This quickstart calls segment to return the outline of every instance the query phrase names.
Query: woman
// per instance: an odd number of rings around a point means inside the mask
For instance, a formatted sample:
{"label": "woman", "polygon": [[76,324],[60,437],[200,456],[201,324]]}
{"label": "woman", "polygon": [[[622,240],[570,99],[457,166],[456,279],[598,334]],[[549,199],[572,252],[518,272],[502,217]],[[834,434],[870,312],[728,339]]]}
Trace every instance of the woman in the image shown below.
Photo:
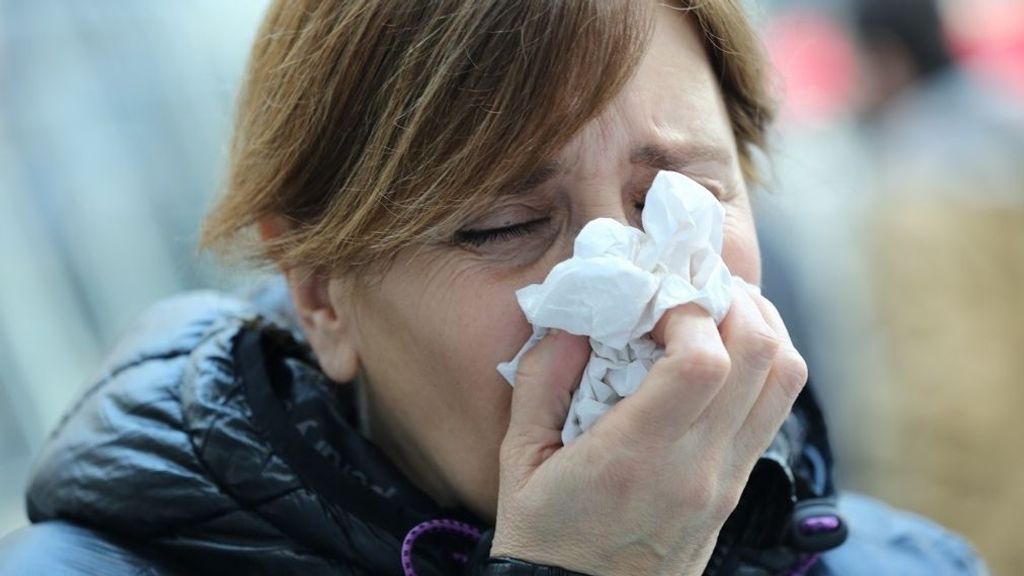
{"label": "woman", "polygon": [[637,226],[646,191],[658,169],[680,171],[712,191],[727,211],[723,257],[732,273],[756,285],[761,274],[749,200],[753,148],[762,144],[771,113],[755,40],[736,2],[722,1],[672,7],[630,0],[487,2],[479,0],[428,2],[279,0],[272,6],[254,47],[236,130],[228,191],[207,220],[206,244],[240,242],[281,270],[288,286],[284,297],[272,286],[245,301],[209,294],[188,296],[156,307],[112,357],[104,377],[70,410],[41,456],[27,498],[33,526],[7,538],[2,555],[10,573],[497,574],[936,574],[984,571],[967,546],[934,526],[862,499],[838,500],[831,482],[831,458],[820,413],[804,386],[807,370],[772,305],[755,291],[740,291],[720,326],[694,304],[678,307],[663,316],[651,335],[665,351],[639,389],[576,441],[562,447],[559,432],[589,350],[586,338],[557,332],[546,337],[520,362],[515,390],[502,381],[495,365],[512,358],[531,333],[514,296],[571,255],[573,238],[586,222],[602,216]]}

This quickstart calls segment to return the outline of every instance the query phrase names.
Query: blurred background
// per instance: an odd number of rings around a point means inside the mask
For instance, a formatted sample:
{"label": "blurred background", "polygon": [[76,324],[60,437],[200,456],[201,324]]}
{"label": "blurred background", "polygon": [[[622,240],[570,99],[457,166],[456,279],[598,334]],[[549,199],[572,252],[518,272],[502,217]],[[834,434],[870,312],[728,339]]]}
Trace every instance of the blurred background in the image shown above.
{"label": "blurred background", "polygon": [[[778,0],[749,3],[775,68],[782,113],[766,163],[770,178],[756,198],[765,262],[765,292],[780,305],[828,411],[839,456],[841,484],[929,516],[967,535],[999,574],[1024,574],[1024,548],[1018,542],[1024,503],[1024,0]],[[165,296],[198,286],[237,290],[253,279],[217,267],[195,250],[198,222],[223,178],[233,99],[265,0],[182,0],[146,3],[111,0],[0,0],[0,535],[26,522],[22,498],[33,455],[78,390],[87,385],[106,351],[144,308]]]}

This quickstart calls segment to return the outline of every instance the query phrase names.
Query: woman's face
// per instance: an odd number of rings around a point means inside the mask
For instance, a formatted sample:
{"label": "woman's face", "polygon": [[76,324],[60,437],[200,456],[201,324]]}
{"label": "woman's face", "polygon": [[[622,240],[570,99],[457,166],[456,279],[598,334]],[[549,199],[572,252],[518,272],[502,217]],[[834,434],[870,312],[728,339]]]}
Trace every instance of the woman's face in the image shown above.
{"label": "woman's face", "polygon": [[516,302],[515,290],[542,281],[555,264],[571,256],[574,237],[587,221],[605,216],[638,226],[644,195],[658,169],[677,170],[702,183],[719,197],[726,211],[724,258],[731,270],[754,284],[759,282],[759,255],[747,191],[741,176],[735,143],[718,86],[697,34],[683,13],[662,7],[658,16],[652,43],[635,76],[601,115],[592,121],[531,181],[537,185],[499,200],[488,214],[467,224],[452,243],[407,250],[372,289],[346,290],[344,279],[331,280],[326,293],[333,307],[348,318],[349,340],[336,348],[311,339],[323,366],[333,366],[332,356],[356,357],[366,385],[369,434],[423,488],[442,503],[465,505],[483,518],[494,518],[498,488],[499,446],[506,430],[512,389],[496,372],[496,365],[513,357],[532,332]]}

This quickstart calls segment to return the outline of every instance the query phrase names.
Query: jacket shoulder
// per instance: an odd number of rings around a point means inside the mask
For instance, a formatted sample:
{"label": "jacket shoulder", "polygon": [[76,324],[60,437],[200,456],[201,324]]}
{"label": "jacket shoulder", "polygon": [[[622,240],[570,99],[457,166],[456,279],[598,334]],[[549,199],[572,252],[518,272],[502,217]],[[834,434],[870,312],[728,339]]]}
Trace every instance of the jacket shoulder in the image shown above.
{"label": "jacket shoulder", "polygon": [[150,359],[187,354],[198,346],[218,325],[231,318],[243,318],[255,315],[251,305],[240,299],[215,291],[195,291],[181,294],[161,301],[147,309],[124,335],[106,358],[101,374],[115,371],[122,367]]}
{"label": "jacket shoulder", "polygon": [[124,541],[118,540],[109,535],[67,522],[54,521],[35,524],[24,527],[0,539],[0,576],[39,574],[85,575],[102,574],[110,576],[168,576],[174,573],[166,563]]}
{"label": "jacket shoulder", "polygon": [[988,576],[989,572],[984,562],[968,542],[927,518],[891,507],[881,502],[862,495],[844,494],[838,503],[850,530],[847,542],[838,548],[826,553],[810,575],[819,576]]}
{"label": "jacket shoulder", "polygon": [[[144,313],[111,354],[95,380],[68,409],[37,456],[27,494],[27,511],[31,521],[84,520],[117,533],[144,535],[192,517],[215,502],[228,502],[197,456],[194,446],[202,442],[186,426],[189,416],[183,396],[190,387],[223,387],[233,382],[233,375],[221,365],[228,356],[231,338],[243,323],[257,315],[244,301],[212,292],[195,292],[162,301]],[[134,508],[137,502],[161,502],[151,513],[138,518]]]}

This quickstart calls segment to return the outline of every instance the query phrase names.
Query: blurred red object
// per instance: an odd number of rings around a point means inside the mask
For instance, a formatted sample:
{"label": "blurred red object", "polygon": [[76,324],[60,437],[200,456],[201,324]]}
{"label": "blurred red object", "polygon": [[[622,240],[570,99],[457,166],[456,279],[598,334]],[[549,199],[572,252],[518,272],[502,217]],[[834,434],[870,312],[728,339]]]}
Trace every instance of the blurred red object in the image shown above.
{"label": "blurred red object", "polygon": [[949,28],[948,32],[953,51],[959,61],[970,72],[1024,106],[1024,3],[1010,0],[975,0],[971,2],[952,3],[949,7],[946,20]]}
{"label": "blurred red object", "polygon": [[768,52],[782,83],[782,118],[783,122],[812,123],[828,121],[849,108],[853,100],[852,90],[856,71],[856,63],[852,42],[846,30],[830,16],[807,9],[793,9],[779,14],[767,27],[765,38]]}

